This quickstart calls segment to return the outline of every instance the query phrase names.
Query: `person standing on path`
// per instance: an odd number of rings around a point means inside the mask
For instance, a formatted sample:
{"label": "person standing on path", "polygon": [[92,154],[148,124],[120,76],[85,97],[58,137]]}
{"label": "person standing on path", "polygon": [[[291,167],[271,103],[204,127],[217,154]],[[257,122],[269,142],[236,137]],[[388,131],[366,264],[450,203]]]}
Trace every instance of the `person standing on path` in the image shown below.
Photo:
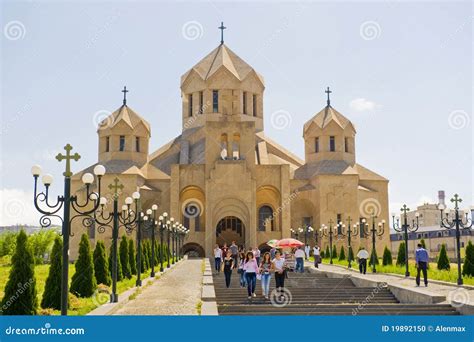
{"label": "person standing on path", "polygon": [[320,248],[318,245],[315,245],[313,248],[314,264],[315,268],[319,268],[319,263],[321,263]]}
{"label": "person standing on path", "polygon": [[260,263],[260,259],[261,253],[259,249],[260,248],[255,248],[253,251],[254,256],[257,263],[258,264]]}
{"label": "person standing on path", "polygon": [[235,242],[236,241],[232,241],[232,243],[229,249],[230,249],[232,257],[234,261],[233,266],[233,268],[237,268],[238,264],[238,256],[239,250],[238,252],[238,247]]}
{"label": "person standing on path", "polygon": [[420,276],[421,270],[423,273],[424,283],[426,288],[428,286],[427,273],[427,268],[429,260],[429,256],[427,250],[419,243],[415,252],[415,258],[417,271],[416,282],[416,287],[420,286]]}
{"label": "person standing on path", "polygon": [[365,248],[363,247],[362,246],[357,255],[357,256],[359,263],[359,269],[361,274],[366,274],[367,264],[367,259],[369,258],[369,254]]}
{"label": "person standing on path", "polygon": [[309,245],[305,245],[305,259],[308,260],[310,256],[310,251],[311,249]]}
{"label": "person standing on path", "polygon": [[222,251],[217,243],[215,246],[214,252],[215,270],[218,274],[219,273],[221,268],[222,254],[223,256]]}
{"label": "person standing on path", "polygon": [[246,278],[248,295],[248,299],[250,299],[253,297],[251,296],[256,297],[255,291],[256,283],[256,276],[259,270],[259,268],[256,260],[254,256],[253,252],[249,251],[246,256],[246,260],[243,268],[246,273]]}
{"label": "person standing on path", "polygon": [[305,254],[302,248],[298,248],[295,252],[296,263],[296,267],[295,272],[298,272],[303,273],[304,271],[304,262]]}
{"label": "person standing on path", "polygon": [[277,250],[275,254],[275,259],[272,260],[274,271],[275,269],[275,278],[276,288],[281,294],[284,287],[284,282],[286,274],[285,273],[286,271],[284,265],[285,265],[285,261],[286,260],[281,257],[281,252]]}
{"label": "person standing on path", "polygon": [[222,267],[223,273],[224,271],[225,281],[226,287],[229,288],[230,287],[232,271],[234,259],[232,258],[232,254],[230,250],[229,251],[228,249],[227,254],[223,260]]}
{"label": "person standing on path", "polygon": [[262,291],[262,295],[266,298],[264,299],[269,299],[269,292],[271,276],[271,272],[274,269],[270,254],[269,252],[265,252],[263,256],[259,271],[260,271],[261,277]]}

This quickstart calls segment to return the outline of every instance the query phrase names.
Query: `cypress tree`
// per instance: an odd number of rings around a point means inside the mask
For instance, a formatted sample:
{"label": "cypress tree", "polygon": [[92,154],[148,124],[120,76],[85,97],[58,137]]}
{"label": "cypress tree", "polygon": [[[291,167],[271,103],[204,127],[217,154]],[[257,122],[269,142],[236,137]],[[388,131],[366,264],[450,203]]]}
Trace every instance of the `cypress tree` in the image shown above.
{"label": "cypress tree", "polygon": [[336,245],[333,245],[332,252],[332,258],[335,259],[337,258],[337,252]]}
{"label": "cypress tree", "polygon": [[62,241],[60,237],[56,236],[53,247],[50,260],[50,264],[48,276],[46,280],[45,287],[41,303],[41,308],[50,308],[60,310],[61,308],[61,286],[62,264]]}
{"label": "cypress tree", "polygon": [[137,273],[136,263],[135,256],[135,248],[133,239],[129,239],[128,245],[129,244],[128,248],[129,252],[128,250],[129,261],[131,273],[132,275],[136,275]]}
{"label": "cypress tree", "polygon": [[325,253],[326,252],[322,251],[320,253],[321,260],[322,259],[326,258]]}
{"label": "cypress tree", "polygon": [[91,245],[90,247],[89,239],[87,234],[82,234],[79,246],[79,255],[75,265],[75,272],[72,278],[70,292],[79,297],[89,297],[93,295],[97,287],[96,280],[94,274],[94,266],[92,258]]}
{"label": "cypress tree", "polygon": [[147,255],[148,265],[150,269],[153,264],[155,262],[152,259],[152,247],[151,240],[147,240]]}
{"label": "cypress tree", "polygon": [[126,236],[124,235],[121,240],[119,248],[119,253],[121,264],[123,277],[127,277],[125,278],[131,279],[131,274],[130,263],[128,253],[128,244]]}
{"label": "cypress tree", "polygon": [[397,266],[404,266],[406,261],[405,244],[405,242],[401,242],[399,246],[396,263]]}
{"label": "cypress tree", "polygon": [[391,265],[393,264],[391,251],[385,246],[384,250],[383,255],[382,265],[387,266],[387,265]]}
{"label": "cypress tree", "polygon": [[345,260],[345,253],[344,248],[342,245],[340,251],[339,256],[339,260],[342,261],[340,260]]}
{"label": "cypress tree", "polygon": [[426,248],[425,239],[424,241],[423,237],[420,241],[420,243],[425,250]]}
{"label": "cypress tree", "polygon": [[[117,255],[117,281],[121,281],[123,279],[123,275],[120,257],[121,256]],[[113,243],[110,247],[109,252],[109,256],[108,261],[109,259],[109,266],[110,274],[112,277],[113,263],[113,257],[112,259],[113,252],[113,248],[114,250]]]}
{"label": "cypress tree", "polygon": [[326,246],[325,256],[326,258],[330,258],[330,252],[329,245]]}
{"label": "cypress tree", "polygon": [[34,271],[34,259],[32,251],[28,244],[28,238],[25,232],[21,230],[16,239],[16,248],[11,260],[12,264],[8,280],[5,286],[5,294],[1,302],[1,313],[4,315],[35,315],[37,312],[38,303],[37,299],[36,282]]}
{"label": "cypress tree", "polygon": [[469,240],[465,250],[465,255],[462,273],[464,275],[462,276],[467,276],[474,277],[474,246],[470,240]]}
{"label": "cypress tree", "polygon": [[[379,265],[379,262],[376,249],[373,249],[371,253],[369,264],[370,265],[374,264],[373,263],[373,259],[374,261],[375,260],[375,265]],[[374,255],[375,255],[375,259],[374,259]]]}
{"label": "cypress tree", "polygon": [[349,247],[348,252],[348,260],[352,261],[354,260],[354,256],[352,247],[353,246]]}
{"label": "cypress tree", "polygon": [[96,244],[93,255],[94,263],[94,269],[96,280],[98,284],[103,284],[109,286],[111,283],[111,279],[109,271],[109,266],[105,248],[103,241],[99,240]]}
{"label": "cypress tree", "polygon": [[443,244],[440,251],[438,258],[437,267],[440,270],[449,270],[450,268],[449,258],[448,258],[445,244]]}

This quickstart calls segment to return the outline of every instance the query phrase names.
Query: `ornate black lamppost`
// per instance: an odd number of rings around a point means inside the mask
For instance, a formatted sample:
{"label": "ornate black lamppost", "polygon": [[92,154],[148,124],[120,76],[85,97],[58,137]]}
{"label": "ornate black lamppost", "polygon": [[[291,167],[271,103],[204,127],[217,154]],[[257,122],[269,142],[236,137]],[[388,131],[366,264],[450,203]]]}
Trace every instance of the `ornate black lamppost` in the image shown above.
{"label": "ornate black lamppost", "polygon": [[348,248],[348,268],[351,268],[351,257],[353,253],[351,253],[352,249],[351,244],[351,240],[352,236],[357,236],[358,232],[358,223],[351,225],[352,221],[350,215],[347,220],[348,223],[346,228],[346,224],[342,224],[340,230],[338,230],[338,236],[345,237],[347,236]]}
{"label": "ornate black lamppost", "polygon": [[178,251],[179,259],[182,259],[183,257],[182,250],[184,242],[184,240],[189,231],[188,230],[184,225],[180,225],[180,227],[178,239]]}
{"label": "ornate black lamppost", "polygon": [[414,219],[411,226],[408,224],[407,213],[410,209],[404,204],[400,210],[403,216],[403,223],[400,227],[400,219],[395,217],[395,214],[392,214],[393,224],[393,229],[398,232],[404,232],[405,250],[405,267],[406,269],[405,274],[406,278],[410,276],[409,268],[408,241],[409,235],[408,237],[409,232],[416,232],[419,227],[419,213],[415,213],[416,221]]}
{"label": "ornate black lamppost", "polygon": [[[91,192],[91,185],[94,181],[94,177],[91,173],[86,173],[82,176],[82,180],[86,187],[86,201],[80,204],[76,195],[71,195],[71,179],[72,173],[70,167],[70,160],[78,161],[80,157],[79,153],[71,154],[72,146],[68,144],[64,147],[66,154],[64,155],[60,153],[55,158],[60,162],[66,160],[66,165],[64,174],[64,192],[62,196],[58,196],[54,204],[49,202],[49,188],[54,178],[48,174],[43,175],[42,180],[46,191],[38,193],[37,187],[38,179],[42,171],[40,166],[36,165],[32,167],[31,171],[34,178],[34,203],[35,207],[42,215],[40,219],[40,223],[42,227],[47,227],[51,225],[51,216],[62,221],[62,236],[63,240],[62,259],[61,296],[61,315],[67,315],[68,303],[68,294],[69,288],[68,284],[69,250],[69,239],[71,235],[71,222],[76,218],[81,217],[86,220],[91,219],[90,215],[98,208],[101,189],[101,179],[105,172],[105,167],[101,165],[96,165],[94,169],[94,173],[97,177],[97,183],[98,193]],[[77,214],[71,217],[71,207]],[[63,216],[58,215],[61,209],[63,209]]]}
{"label": "ornate black lamppost", "polygon": [[369,225],[364,218],[362,221],[363,225],[360,229],[361,229],[365,237],[372,237],[372,257],[371,255],[372,263],[372,272],[376,274],[376,252],[375,254],[376,246],[376,238],[377,236],[381,239],[384,233],[385,220],[381,220],[378,224],[374,223],[378,216],[373,213],[371,214],[372,222],[372,227],[373,228],[369,229]]}
{"label": "ornate black lamppost", "polygon": [[320,229],[321,236],[329,237],[329,242],[330,260],[330,264],[333,264],[333,252],[332,248],[333,240],[333,234],[334,234],[333,230],[333,226],[332,226],[334,222],[331,220],[329,220],[329,228],[324,224],[323,223]]}
{"label": "ornate black lamppost", "polygon": [[296,229],[290,228],[290,231],[292,235],[293,235],[295,239],[298,239],[299,233],[298,229],[294,230]]}
{"label": "ornate black lamppost", "polygon": [[[305,249],[308,244],[308,238],[314,230],[311,226],[307,225],[303,227],[305,228],[298,228],[299,232],[305,233],[304,234],[304,239]],[[307,255],[305,251],[305,259],[307,259]]]}
{"label": "ornate black lamppost", "polygon": [[[120,211],[118,203],[119,193],[124,187],[120,182],[118,178],[115,178],[113,183],[108,186],[113,192],[113,211],[106,214],[105,211],[105,205],[107,204],[107,200],[104,196],[100,200],[100,209],[94,215],[93,221],[88,224],[98,223],[98,232],[103,233],[107,227],[112,229],[112,263],[111,267],[112,279],[112,291],[110,297],[110,302],[114,303],[118,302],[117,285],[118,263],[118,244],[119,230],[120,226],[124,226],[127,230],[128,233],[134,223],[140,220],[139,209],[140,211],[139,204],[140,195],[138,192],[134,192],[131,197],[127,197]],[[141,232],[137,231],[137,241],[140,241],[141,237]],[[135,202],[135,211],[130,209],[130,207],[134,200]],[[140,272],[137,268],[138,280],[139,278]]]}
{"label": "ornate black lamppost", "polygon": [[463,281],[461,269],[460,240],[461,233],[461,229],[470,229],[473,225],[473,220],[468,218],[468,213],[466,213],[466,217],[465,221],[460,217],[459,210],[459,204],[463,201],[456,193],[450,201],[455,204],[454,205],[455,216],[453,220],[449,221],[449,214],[447,213],[443,217],[443,212],[446,208],[444,201],[444,192],[439,192],[439,201],[438,208],[441,214],[440,227],[447,229],[456,229],[456,246],[457,260],[458,276],[457,285],[463,285]]}
{"label": "ornate black lamppost", "polygon": [[147,214],[144,219],[146,223],[145,225],[145,229],[151,229],[152,249],[152,257],[151,272],[150,276],[155,278],[155,268],[154,270],[155,262],[155,244],[156,246],[155,237],[155,229],[157,225],[156,216],[156,212],[158,208],[159,207],[155,204],[150,207],[152,208],[147,210],[146,214]]}
{"label": "ornate black lamppost", "polygon": [[166,219],[168,218],[168,212],[164,212],[163,214],[159,216],[159,220],[158,225],[159,223],[160,243],[160,254],[159,252],[160,258],[160,272],[164,272],[164,265],[163,267],[164,261],[164,248],[163,250],[164,242],[164,231],[167,230],[169,225],[170,225],[170,221]]}
{"label": "ornate black lamppost", "polygon": [[166,220],[167,234],[167,268],[170,268],[171,264],[170,263],[170,253],[171,255],[170,246],[170,242],[172,230],[172,227],[174,223],[174,219],[172,216],[167,222]]}

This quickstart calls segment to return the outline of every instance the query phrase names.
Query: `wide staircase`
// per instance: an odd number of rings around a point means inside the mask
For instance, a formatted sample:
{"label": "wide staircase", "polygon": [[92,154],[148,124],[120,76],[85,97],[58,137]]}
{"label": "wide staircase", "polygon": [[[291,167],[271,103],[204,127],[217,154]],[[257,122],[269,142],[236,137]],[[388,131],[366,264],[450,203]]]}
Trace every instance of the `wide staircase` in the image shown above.
{"label": "wide staircase", "polygon": [[257,280],[256,297],[249,300],[247,296],[247,288],[240,288],[239,281],[240,275],[234,270],[232,275],[231,288],[226,288],[223,274],[214,275],[213,278],[219,315],[455,315],[459,314],[454,308],[447,304],[434,304],[430,305],[418,304],[401,304],[385,285],[376,288],[370,287],[356,287],[349,278],[329,278],[325,275],[317,273],[297,273],[289,272],[285,284],[286,289],[283,293],[271,292],[276,288],[273,276],[270,285],[270,299],[265,299],[262,295],[261,282]]}

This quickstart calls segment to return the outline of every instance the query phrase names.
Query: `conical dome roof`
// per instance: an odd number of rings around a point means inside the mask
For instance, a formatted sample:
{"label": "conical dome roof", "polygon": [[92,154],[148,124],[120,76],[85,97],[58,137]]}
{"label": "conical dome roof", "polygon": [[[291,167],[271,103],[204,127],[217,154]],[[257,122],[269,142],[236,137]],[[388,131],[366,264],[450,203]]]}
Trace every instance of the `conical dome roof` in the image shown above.
{"label": "conical dome roof", "polygon": [[350,125],[355,132],[355,129],[350,120],[336,110],[332,106],[328,105],[316,114],[309,120],[304,124],[303,133],[305,133],[312,124],[316,124],[319,128],[324,129],[329,123],[334,122],[338,125],[343,129]]}
{"label": "conical dome roof", "polygon": [[138,125],[142,122],[148,132],[151,132],[150,124],[138,114],[125,104],[124,104],[101,122],[99,125],[99,130],[106,128],[112,128],[118,124],[119,122],[123,122],[127,124],[132,130],[138,127]]}
{"label": "conical dome roof", "polygon": [[220,45],[184,74],[181,79],[181,85],[185,82],[190,73],[194,71],[204,80],[208,79],[222,67],[224,67],[235,76],[238,80],[242,81],[253,71],[263,84],[264,82],[263,77],[257,73],[254,69],[224,44],[220,44]]}

